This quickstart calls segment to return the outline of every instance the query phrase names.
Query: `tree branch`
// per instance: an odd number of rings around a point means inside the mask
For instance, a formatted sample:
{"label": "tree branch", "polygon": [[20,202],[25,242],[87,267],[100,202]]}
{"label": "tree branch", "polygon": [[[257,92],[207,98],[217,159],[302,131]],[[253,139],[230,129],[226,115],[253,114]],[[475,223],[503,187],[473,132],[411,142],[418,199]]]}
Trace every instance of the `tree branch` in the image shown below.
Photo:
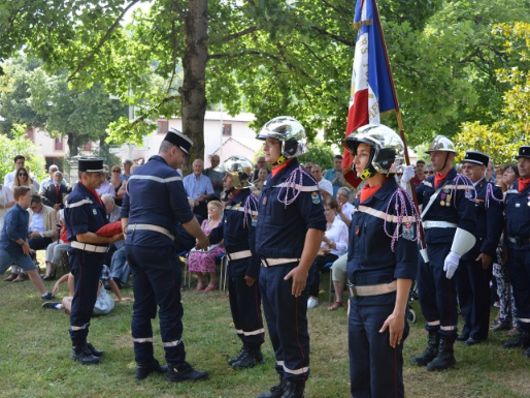
{"label": "tree branch", "polygon": [[322,35],[329,37],[335,40],[336,41],[346,45],[350,47],[355,47],[355,42],[354,40],[350,40],[348,39],[333,33],[329,32],[326,30],[317,26],[312,26],[311,29]]}
{"label": "tree branch", "polygon": [[259,30],[260,29],[256,26],[252,26],[237,32],[233,33],[225,36],[217,40],[213,40],[211,44],[217,44],[226,43],[241,37]]}
{"label": "tree branch", "polygon": [[144,122],[152,112],[159,109],[164,104],[175,100],[179,100],[181,98],[180,95],[174,95],[172,96],[168,96],[163,99],[156,105],[147,110],[148,111],[143,112],[143,115],[135,119],[131,122],[130,121],[129,125],[131,128],[139,124]]}
{"label": "tree branch", "polygon": [[119,24],[128,10],[135,4],[141,0],[133,0],[121,13],[115,20],[105,33],[100,39],[97,44],[82,61],[78,64],[76,68],[68,77],[67,81],[70,81],[93,60],[94,56],[95,56],[110,37],[113,32]]}

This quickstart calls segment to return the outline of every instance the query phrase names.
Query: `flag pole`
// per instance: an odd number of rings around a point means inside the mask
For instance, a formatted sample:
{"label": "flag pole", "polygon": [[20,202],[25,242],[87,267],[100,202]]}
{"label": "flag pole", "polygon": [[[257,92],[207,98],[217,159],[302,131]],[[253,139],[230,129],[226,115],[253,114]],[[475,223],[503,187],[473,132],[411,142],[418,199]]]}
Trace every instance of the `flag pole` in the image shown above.
{"label": "flag pole", "polygon": [[[399,133],[404,145],[404,155],[405,163],[407,166],[411,164],[408,152],[408,147],[405,134],[403,121],[394,81],[392,70],[388,56],[388,53],[384,34],[380,20],[380,16],[376,0],[373,0],[374,7],[376,14],[376,18],[381,38],[385,60],[388,69],[395,106],[396,117]],[[421,221],[419,224],[419,234],[420,252],[424,258],[425,262],[429,262],[426,254],[426,249],[425,232]],[[419,215],[419,202],[417,197],[416,190],[411,181],[408,182],[414,204]]]}

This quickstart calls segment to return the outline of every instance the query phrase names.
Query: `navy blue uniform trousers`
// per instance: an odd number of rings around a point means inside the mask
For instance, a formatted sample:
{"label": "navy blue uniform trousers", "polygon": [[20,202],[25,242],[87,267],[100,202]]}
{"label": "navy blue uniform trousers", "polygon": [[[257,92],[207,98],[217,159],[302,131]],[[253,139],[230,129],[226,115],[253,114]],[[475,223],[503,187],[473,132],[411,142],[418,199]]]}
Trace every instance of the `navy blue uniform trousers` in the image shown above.
{"label": "navy blue uniform trousers", "polygon": [[428,251],[429,263],[424,263],[420,255],[419,262],[418,289],[421,307],[427,323],[427,329],[431,329],[430,324],[437,323],[431,328],[437,330],[440,324],[440,333],[445,335],[452,336],[456,335],[457,315],[456,285],[455,276],[451,279],[447,279],[443,270],[444,262],[445,258],[450,250],[450,244],[429,244]]}
{"label": "navy blue uniform trousers", "polygon": [[519,247],[508,245],[508,268],[512,285],[517,315],[517,324],[519,329],[530,334],[530,248],[528,245]]}
{"label": "navy blue uniform trousers", "polygon": [[131,327],[134,345],[135,359],[137,363],[147,363],[153,361],[153,335],[151,322],[156,316],[158,305],[159,309],[160,330],[166,361],[170,365],[177,366],[183,363],[185,359],[185,351],[184,344],[181,340],[183,329],[182,321],[183,309],[181,302],[181,268],[174,247],[146,247],[126,245],[126,251],[129,264],[134,271],[134,279],[133,286],[135,299]]}
{"label": "navy blue uniform trousers", "polygon": [[488,338],[490,310],[490,289],[489,285],[492,274],[491,266],[486,271],[482,267],[481,262],[469,260],[461,260],[458,270],[456,274],[457,280],[458,300],[465,323],[462,332],[462,334],[478,340],[484,340]]}
{"label": "navy blue uniform trousers", "polygon": [[228,268],[229,282],[228,286],[230,307],[236,331],[244,346],[257,351],[264,342],[264,330],[263,321],[261,313],[261,297],[259,287],[259,281],[257,281],[250,287],[247,286],[244,279],[249,262],[252,258],[247,259],[233,260],[229,262]]}
{"label": "navy blue uniform trousers", "polygon": [[70,336],[74,347],[81,347],[86,343],[89,327],[90,320],[97,297],[97,294],[105,253],[92,253],[76,249],[72,249],[68,252],[69,258],[70,270],[74,277],[75,289],[71,307],[70,324]]}
{"label": "navy blue uniform trousers", "polygon": [[305,381],[309,375],[309,338],[307,322],[307,292],[306,288],[299,297],[295,298],[291,293],[292,285],[292,280],[285,281],[284,277],[298,264],[290,264],[268,267],[262,267],[260,271],[260,287],[264,311],[268,326],[269,333],[275,354],[276,360],[276,369],[282,378],[293,381]]}
{"label": "navy blue uniform trousers", "polygon": [[[350,365],[350,389],[352,398],[404,398],[404,388],[402,371],[403,363],[402,349],[404,341],[408,334],[408,326],[406,322],[402,341],[394,350],[389,344],[389,332],[388,328],[383,334],[378,332],[387,318],[394,310],[395,293],[388,293],[394,296],[391,304],[378,304],[364,305],[355,297],[350,299],[349,328],[348,338]],[[390,302],[385,299],[385,303]]]}

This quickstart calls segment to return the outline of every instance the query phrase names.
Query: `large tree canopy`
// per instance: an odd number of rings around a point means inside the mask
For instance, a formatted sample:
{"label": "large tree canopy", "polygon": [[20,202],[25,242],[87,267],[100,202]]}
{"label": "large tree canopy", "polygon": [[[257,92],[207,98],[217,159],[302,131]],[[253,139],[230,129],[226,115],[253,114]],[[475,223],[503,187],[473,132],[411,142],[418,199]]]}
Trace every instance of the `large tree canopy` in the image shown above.
{"label": "large tree canopy", "polygon": [[[203,119],[207,103],[221,103],[232,113],[245,110],[256,114],[256,127],[273,116],[287,113],[300,119],[312,137],[317,128],[324,128],[328,141],[339,142],[344,132],[348,104],[355,33],[352,27],[353,5],[352,0],[251,0],[247,1],[163,0],[144,2],[137,0],[15,0],[0,4],[0,59],[25,44],[25,51],[43,59],[49,69],[67,69],[70,83],[83,90],[97,83],[136,109],[134,121],[124,117],[110,125],[110,138],[117,142],[137,140],[153,128],[152,123],[160,116],[183,115],[183,129],[195,139],[197,155],[202,155]],[[500,116],[502,94],[508,85],[494,75],[505,60],[502,50],[490,35],[495,23],[529,19],[530,5],[528,0],[410,0],[379,0],[379,4],[390,57],[406,127],[411,144],[420,143],[437,133],[454,134],[462,122],[479,119],[490,123]],[[138,4],[151,4],[148,9],[137,9],[128,24],[123,17]],[[389,116],[384,122],[394,124]]]}

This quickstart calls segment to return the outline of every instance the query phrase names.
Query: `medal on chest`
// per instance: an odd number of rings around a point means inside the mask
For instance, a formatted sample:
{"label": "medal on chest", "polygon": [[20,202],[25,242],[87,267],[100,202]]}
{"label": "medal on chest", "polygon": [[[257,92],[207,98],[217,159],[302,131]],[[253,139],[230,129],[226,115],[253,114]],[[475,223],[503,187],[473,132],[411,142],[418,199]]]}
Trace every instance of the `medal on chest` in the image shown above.
{"label": "medal on chest", "polygon": [[451,205],[451,201],[452,197],[451,190],[446,188],[445,190],[444,188],[440,194],[440,206],[444,207],[448,207]]}

